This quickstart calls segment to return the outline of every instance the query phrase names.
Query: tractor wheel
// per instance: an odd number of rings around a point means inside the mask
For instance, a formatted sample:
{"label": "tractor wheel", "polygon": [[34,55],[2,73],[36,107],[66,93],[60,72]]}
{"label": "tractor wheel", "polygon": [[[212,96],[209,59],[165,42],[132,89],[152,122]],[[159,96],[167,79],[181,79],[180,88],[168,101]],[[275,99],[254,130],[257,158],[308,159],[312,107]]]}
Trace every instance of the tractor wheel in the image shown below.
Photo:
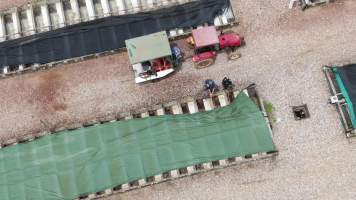
{"label": "tractor wheel", "polygon": [[240,53],[236,51],[230,51],[226,54],[228,55],[228,59],[231,60],[235,60],[241,57],[241,53]]}
{"label": "tractor wheel", "polygon": [[213,58],[209,58],[209,59],[202,60],[198,62],[194,63],[195,67],[195,68],[200,69],[205,68],[213,64],[214,64],[215,60]]}

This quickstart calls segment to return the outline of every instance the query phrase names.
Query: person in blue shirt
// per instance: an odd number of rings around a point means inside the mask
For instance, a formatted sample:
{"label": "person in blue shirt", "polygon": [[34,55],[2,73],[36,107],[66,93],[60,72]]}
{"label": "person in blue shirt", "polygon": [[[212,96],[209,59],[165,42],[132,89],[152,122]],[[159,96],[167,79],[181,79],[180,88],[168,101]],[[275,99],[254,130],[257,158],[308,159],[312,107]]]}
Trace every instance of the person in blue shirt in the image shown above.
{"label": "person in blue shirt", "polygon": [[214,93],[218,90],[218,87],[215,82],[211,79],[206,79],[204,82],[205,93],[207,93],[203,96],[207,96],[212,97]]}

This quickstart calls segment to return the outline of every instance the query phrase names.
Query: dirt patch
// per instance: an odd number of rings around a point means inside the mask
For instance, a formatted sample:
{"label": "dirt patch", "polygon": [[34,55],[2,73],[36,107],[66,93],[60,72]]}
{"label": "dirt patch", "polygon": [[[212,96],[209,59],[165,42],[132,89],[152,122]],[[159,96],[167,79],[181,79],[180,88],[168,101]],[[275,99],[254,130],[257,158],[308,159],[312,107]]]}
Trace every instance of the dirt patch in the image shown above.
{"label": "dirt patch", "polygon": [[65,88],[64,85],[64,81],[62,76],[59,72],[53,71],[48,72],[50,73],[45,73],[40,76],[39,77],[38,83],[37,87],[34,88],[33,97],[33,99],[37,102],[32,102],[38,105],[41,109],[39,110],[42,112],[46,112],[43,114],[47,114],[51,112],[61,111],[65,111],[67,109],[67,105],[64,103],[64,99],[62,95],[63,92]]}
{"label": "dirt patch", "polygon": [[65,111],[67,109],[67,105],[63,103],[57,103],[59,104],[54,104],[53,107],[55,111]]}

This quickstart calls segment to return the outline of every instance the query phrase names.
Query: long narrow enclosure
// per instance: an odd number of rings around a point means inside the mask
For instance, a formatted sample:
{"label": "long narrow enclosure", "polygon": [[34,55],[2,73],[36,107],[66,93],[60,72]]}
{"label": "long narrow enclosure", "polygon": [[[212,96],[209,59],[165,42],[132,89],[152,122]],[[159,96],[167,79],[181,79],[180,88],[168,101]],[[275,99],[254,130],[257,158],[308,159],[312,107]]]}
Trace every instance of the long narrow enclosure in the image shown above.
{"label": "long narrow enclosure", "polygon": [[[155,10],[164,7],[169,7],[194,1],[196,0],[33,0],[23,5],[3,10],[0,11],[0,41],[9,40],[34,34],[57,29],[66,26],[105,17],[123,15],[148,11]],[[18,23],[11,23],[17,21]],[[20,23],[21,26],[17,27]],[[6,28],[7,25],[10,29]]]}
{"label": "long narrow enclosure", "polygon": [[[22,24],[27,27],[32,26],[31,24],[42,23],[41,26],[44,29],[48,28],[48,21],[56,21],[56,27],[62,27],[54,30],[40,33],[0,43],[0,65],[4,74],[14,71],[21,71],[40,64],[44,64],[107,52],[123,48],[125,40],[131,38],[165,30],[173,37],[183,34],[192,27],[195,27],[206,23],[221,26],[229,24],[234,19],[229,0],[223,0],[219,1],[211,0],[200,0],[157,10],[95,19],[80,23],[63,27],[64,23],[58,16],[57,10],[63,10],[63,5],[53,5],[39,8],[31,12],[31,16],[27,13],[21,14],[25,17]],[[14,17],[9,17],[10,24],[7,29],[16,32],[12,24],[17,22]],[[43,12],[48,16],[48,20],[43,20]],[[64,17],[67,13],[63,11],[59,14]],[[33,15],[35,20],[30,17]],[[15,12],[14,16],[18,16]]]}
{"label": "long narrow enclosure", "polygon": [[[170,177],[176,177],[180,174],[191,173],[202,168],[211,168],[217,165],[228,165],[228,163],[255,157],[254,155],[272,153],[276,151],[272,138],[269,126],[261,112],[254,102],[242,91],[232,103],[228,105],[229,99],[226,95],[208,100],[204,100],[202,104],[209,110],[219,101],[222,108],[205,112],[199,112],[201,105],[188,103],[187,108],[172,106],[172,113],[182,113],[188,109],[191,113],[198,112],[194,114],[168,115],[149,117],[150,112],[141,115],[142,119],[136,119],[110,122],[69,131],[63,131],[32,141],[3,148],[0,152],[0,199],[68,199],[99,194],[103,191],[109,193],[115,190],[124,191],[136,185],[144,185],[151,182],[159,182]],[[164,114],[164,110],[157,111],[157,115]]]}

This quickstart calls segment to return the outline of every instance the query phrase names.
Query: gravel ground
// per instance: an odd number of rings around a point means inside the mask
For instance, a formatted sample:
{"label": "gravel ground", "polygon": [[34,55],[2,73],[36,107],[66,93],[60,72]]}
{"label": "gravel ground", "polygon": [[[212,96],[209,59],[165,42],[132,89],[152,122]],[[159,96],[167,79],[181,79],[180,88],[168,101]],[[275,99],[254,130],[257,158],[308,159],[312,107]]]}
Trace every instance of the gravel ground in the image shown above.
{"label": "gravel ground", "polygon": [[9,8],[21,6],[28,3],[35,2],[32,0],[5,0],[0,0],[0,9],[7,9]]}
{"label": "gravel ground", "polygon": [[[233,62],[227,61],[225,55],[219,55],[216,65],[200,70],[195,70],[190,62],[186,62],[178,72],[161,81],[142,85],[133,84],[133,76],[127,61],[125,54],[113,55],[79,63],[61,66],[47,71],[28,74],[6,79],[0,81],[0,134],[2,140],[18,137],[27,134],[45,130],[52,130],[59,127],[113,115],[119,112],[131,110],[144,106],[200,93],[202,81],[208,77],[220,80],[226,74],[236,81],[237,86],[243,87],[252,82],[256,83],[261,95],[275,105],[277,121],[274,125],[275,141],[280,150],[280,155],[274,160],[261,161],[207,173],[157,185],[111,197],[109,199],[235,199],[356,199],[356,191],[354,187],[356,176],[355,170],[356,162],[354,155],[356,148],[355,140],[346,140],[335,108],[327,104],[329,94],[326,81],[321,70],[322,65],[329,64],[355,62],[356,5],[355,1],[342,1],[326,6],[310,9],[304,12],[287,9],[288,1],[261,0],[234,0],[233,3],[241,25],[235,29],[244,35],[247,45],[241,49],[242,58]],[[294,121],[290,106],[307,102],[312,118],[302,121]]]}

